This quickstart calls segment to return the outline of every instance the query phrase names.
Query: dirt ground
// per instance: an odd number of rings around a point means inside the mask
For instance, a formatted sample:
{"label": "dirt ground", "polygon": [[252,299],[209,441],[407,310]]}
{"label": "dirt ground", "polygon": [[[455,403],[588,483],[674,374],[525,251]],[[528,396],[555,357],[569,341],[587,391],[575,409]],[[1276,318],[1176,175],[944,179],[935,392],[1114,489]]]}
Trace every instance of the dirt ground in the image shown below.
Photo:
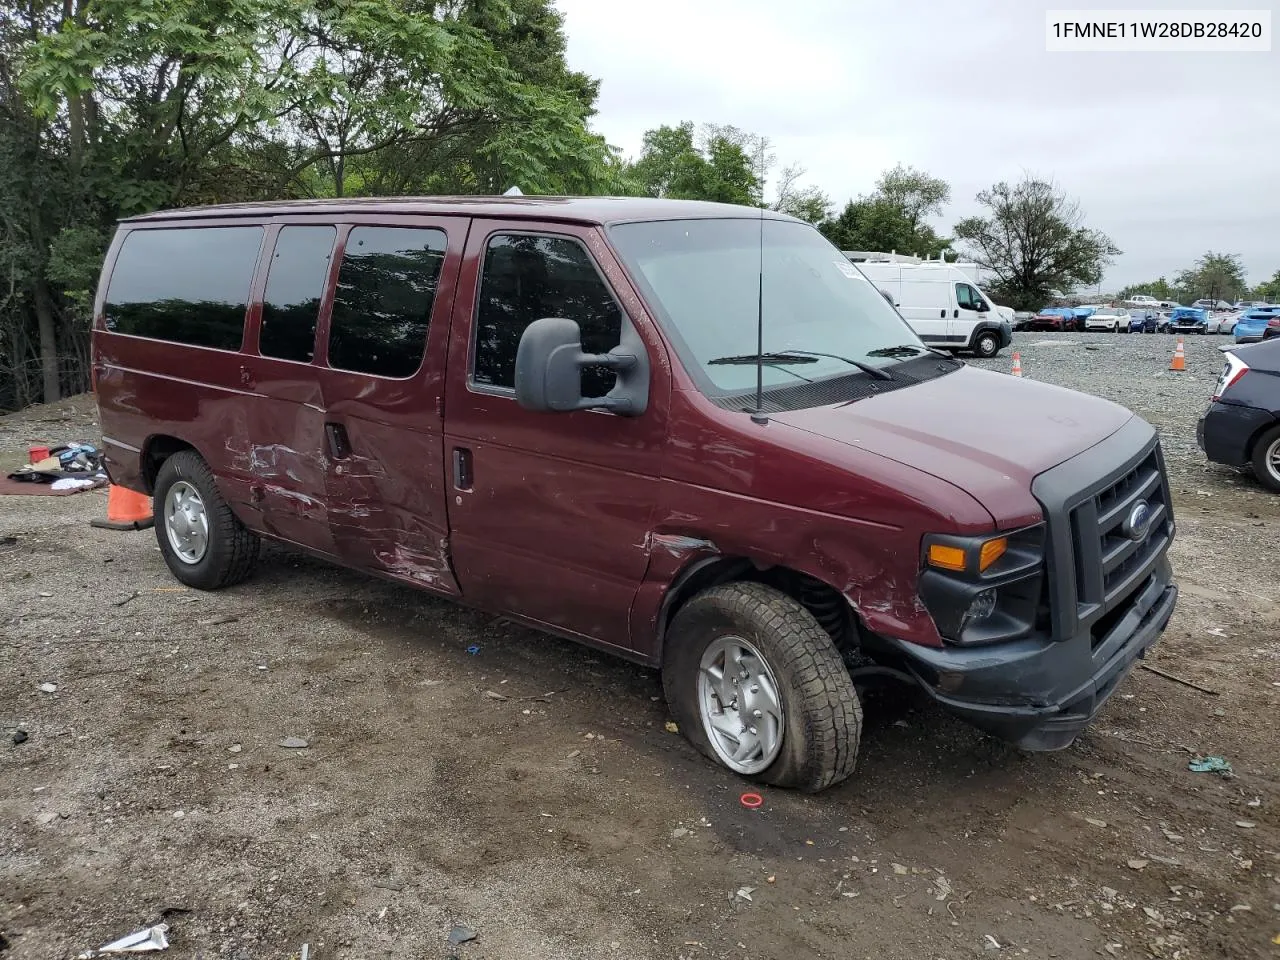
{"label": "dirt ground", "polygon": [[[87,526],[106,511],[105,493],[0,499],[0,958],[66,958],[162,919],[170,925],[170,958],[263,957],[366,958],[653,958],[949,960],[967,957],[1274,958],[1280,956],[1280,587],[1274,550],[1280,502],[1234,472],[1209,467],[1184,444],[1186,417],[1142,412],[1164,429],[1178,428],[1183,452],[1170,459],[1179,528],[1173,560],[1183,595],[1152,664],[1215,692],[1209,695],[1138,669],[1077,744],[1057,754],[1021,754],[900,693],[870,702],[858,773],[847,783],[813,797],[766,789],[760,810],[741,807],[742,781],[713,767],[670,731],[656,674],[407,589],[268,547],[255,578],[227,592],[205,595],[179,587],[165,569],[151,532],[112,533]],[[0,459],[11,467],[28,443],[97,437],[89,397],[0,419]],[[1202,407],[1222,360],[1209,344],[1189,343],[1190,377],[1161,379],[1170,410]],[[1235,776],[1190,772],[1187,762],[1207,753],[1230,759]],[[456,923],[477,935],[458,947],[446,940]],[[305,738],[307,749],[281,748],[287,737]]]}

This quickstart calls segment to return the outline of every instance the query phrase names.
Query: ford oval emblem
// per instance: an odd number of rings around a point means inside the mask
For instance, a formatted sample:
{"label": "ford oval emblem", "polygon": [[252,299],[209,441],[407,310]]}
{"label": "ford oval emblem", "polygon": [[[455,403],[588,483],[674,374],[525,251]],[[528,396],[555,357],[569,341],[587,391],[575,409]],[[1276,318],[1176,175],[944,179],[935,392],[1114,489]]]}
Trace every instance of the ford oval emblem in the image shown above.
{"label": "ford oval emblem", "polygon": [[1154,511],[1146,501],[1139,501],[1131,510],[1121,526],[1121,533],[1131,541],[1140,542],[1148,536],[1154,515]]}

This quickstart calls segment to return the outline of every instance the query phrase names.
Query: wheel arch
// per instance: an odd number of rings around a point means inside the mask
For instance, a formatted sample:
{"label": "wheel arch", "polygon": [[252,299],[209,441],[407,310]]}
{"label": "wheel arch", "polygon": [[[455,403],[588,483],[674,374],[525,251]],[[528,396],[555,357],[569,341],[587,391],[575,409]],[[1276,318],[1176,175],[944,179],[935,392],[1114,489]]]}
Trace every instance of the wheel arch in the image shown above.
{"label": "wheel arch", "polygon": [[175,454],[183,450],[192,450],[203,458],[203,454],[191,443],[179,437],[166,434],[155,434],[148,437],[143,446],[140,458],[140,474],[147,493],[154,494],[156,478],[164,462]]}
{"label": "wheel arch", "polygon": [[863,629],[861,618],[851,602],[836,587],[810,574],[787,566],[761,563],[749,557],[715,555],[694,559],[687,563],[671,581],[663,595],[657,618],[654,657],[658,665],[663,662],[668,631],[673,618],[689,600],[711,587],[734,582],[754,582],[773,587],[805,607],[830,636],[840,652],[846,655],[859,647]]}

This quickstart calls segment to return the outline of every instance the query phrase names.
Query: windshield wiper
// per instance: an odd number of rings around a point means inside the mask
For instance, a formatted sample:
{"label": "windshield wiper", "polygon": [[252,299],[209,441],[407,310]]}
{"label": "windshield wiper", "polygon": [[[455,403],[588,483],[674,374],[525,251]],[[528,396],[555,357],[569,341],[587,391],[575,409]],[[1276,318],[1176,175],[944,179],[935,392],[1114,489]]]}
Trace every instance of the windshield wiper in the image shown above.
{"label": "windshield wiper", "polygon": [[891,358],[909,356],[916,356],[926,352],[930,352],[929,348],[903,344],[868,351],[868,356]]}
{"label": "windshield wiper", "polygon": [[754,364],[758,361],[768,365],[798,363],[814,363],[819,362],[814,357],[806,355],[799,355],[801,351],[772,353],[730,356],[723,357],[707,361],[708,365],[727,364]]}
{"label": "windshield wiper", "polygon": [[895,379],[891,374],[879,367],[838,355],[820,352],[803,350],[797,350],[793,353],[809,356],[835,359],[854,366],[863,372],[877,379],[884,380],[891,380]]}

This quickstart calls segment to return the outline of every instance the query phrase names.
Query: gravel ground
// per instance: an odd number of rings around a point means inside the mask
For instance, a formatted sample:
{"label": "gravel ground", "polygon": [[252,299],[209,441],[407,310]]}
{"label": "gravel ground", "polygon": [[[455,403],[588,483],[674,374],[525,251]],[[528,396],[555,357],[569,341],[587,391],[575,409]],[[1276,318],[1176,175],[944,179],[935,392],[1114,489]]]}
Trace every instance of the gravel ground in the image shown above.
{"label": "gravel ground", "polygon": [[[1280,950],[1280,757],[1275,730],[1280,684],[1275,544],[1280,507],[1248,477],[1207,466],[1194,446],[1194,426],[1221,366],[1217,337],[1187,338],[1188,372],[1168,373],[1172,337],[1017,334],[1026,375],[1121,401],[1161,427],[1172,473],[1179,532],[1173,555],[1183,598],[1153,663],[1214,692],[1206,694],[1139,669],[1075,746],[1058,754],[1020,754],[910,698],[871,700],[858,772],[848,783],[812,798],[767,789],[760,811],[740,807],[741,781],[710,766],[667,729],[659,682],[653,673],[415,592],[271,548],[251,581],[215,595],[183,590],[168,575],[151,534],[91,530],[86,521],[105,514],[105,494],[0,498],[0,958],[67,958],[152,922],[169,922],[172,958],[290,958],[309,943],[312,957],[479,958],[841,958],[928,960],[966,957],[1274,959]],[[95,437],[93,403],[82,398],[0,419],[0,461],[12,465],[29,443]],[[1196,753],[1228,757],[1234,777],[1189,772]],[[445,937],[456,922],[470,926],[478,939],[452,947]],[[307,749],[280,748],[285,737],[304,737]],[[981,365],[1008,371],[1009,353]]]}

